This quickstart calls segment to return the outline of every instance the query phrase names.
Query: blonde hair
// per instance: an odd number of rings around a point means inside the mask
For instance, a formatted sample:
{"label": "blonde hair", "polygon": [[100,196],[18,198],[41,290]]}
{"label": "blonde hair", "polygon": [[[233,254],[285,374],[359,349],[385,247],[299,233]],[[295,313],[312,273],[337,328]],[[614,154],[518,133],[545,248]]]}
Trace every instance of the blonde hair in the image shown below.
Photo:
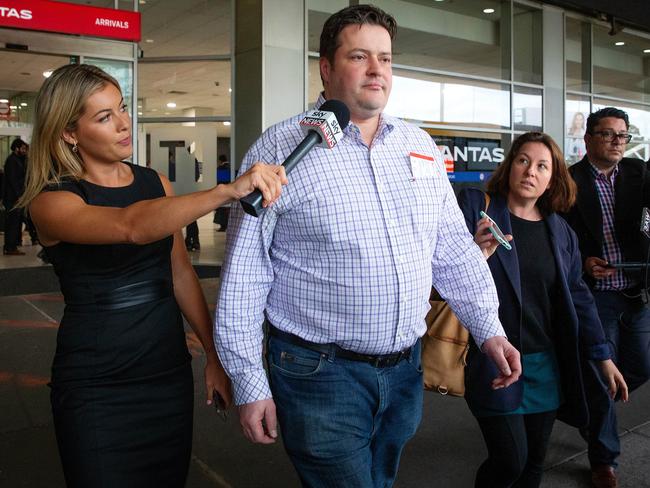
{"label": "blonde hair", "polygon": [[95,92],[111,84],[121,91],[119,84],[114,78],[99,68],[85,64],[74,64],[57,68],[41,87],[35,102],[35,119],[29,156],[27,166],[25,192],[18,202],[17,207],[27,207],[36,196],[47,186],[58,184],[65,178],[80,179],[84,173],[83,160],[63,138],[63,131],[74,131],[80,118],[84,113],[86,101]]}

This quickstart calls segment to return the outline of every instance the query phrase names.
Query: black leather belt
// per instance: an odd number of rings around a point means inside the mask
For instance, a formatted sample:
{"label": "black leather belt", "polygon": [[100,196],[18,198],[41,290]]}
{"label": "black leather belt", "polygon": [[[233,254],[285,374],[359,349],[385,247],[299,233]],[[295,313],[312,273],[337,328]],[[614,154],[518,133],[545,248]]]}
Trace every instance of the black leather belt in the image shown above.
{"label": "black leather belt", "polygon": [[349,360],[368,363],[377,368],[389,367],[394,366],[402,360],[410,357],[413,346],[396,353],[381,355],[371,355],[359,353],[344,349],[337,345],[332,343],[320,344],[307,341],[293,334],[279,330],[269,323],[269,334],[285,342],[330,356],[338,357]]}
{"label": "black leather belt", "polygon": [[93,300],[87,302],[73,301],[66,303],[66,307],[74,311],[105,310],[118,310],[159,300],[173,296],[173,285],[169,280],[157,279],[138,282],[127,285],[111,290],[93,296]]}

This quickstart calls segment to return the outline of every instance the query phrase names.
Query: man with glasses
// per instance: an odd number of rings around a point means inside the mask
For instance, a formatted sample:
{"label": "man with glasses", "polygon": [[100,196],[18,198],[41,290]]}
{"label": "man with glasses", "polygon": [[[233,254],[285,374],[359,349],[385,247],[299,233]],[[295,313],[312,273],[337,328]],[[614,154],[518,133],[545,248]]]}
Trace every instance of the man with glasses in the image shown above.
{"label": "man with glasses", "polygon": [[[631,138],[627,113],[614,107],[607,107],[589,115],[584,139],[586,144],[586,156],[569,169],[578,187],[577,201],[566,218],[578,236],[585,278],[593,293],[605,333],[613,350],[613,358],[626,379],[630,392],[644,383],[650,375],[650,311],[644,303],[643,275],[639,269],[625,270],[611,266],[617,263],[646,261],[647,241],[640,233],[641,209],[650,205],[650,174],[641,160],[624,157],[624,151]],[[615,471],[620,450],[614,402],[607,394],[607,388],[595,377],[585,379],[589,397],[590,423],[587,430],[580,431],[588,442],[593,484],[597,487],[618,487]]]}

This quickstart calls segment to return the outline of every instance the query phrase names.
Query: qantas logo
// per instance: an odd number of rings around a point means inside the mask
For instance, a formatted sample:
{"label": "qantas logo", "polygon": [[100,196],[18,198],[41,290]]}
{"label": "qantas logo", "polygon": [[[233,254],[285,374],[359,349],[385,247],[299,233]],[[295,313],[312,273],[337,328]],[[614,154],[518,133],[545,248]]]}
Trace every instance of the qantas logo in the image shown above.
{"label": "qantas logo", "polygon": [[14,8],[0,6],[0,17],[13,18],[25,20],[31,20],[33,16],[31,10],[23,9],[19,10]]}

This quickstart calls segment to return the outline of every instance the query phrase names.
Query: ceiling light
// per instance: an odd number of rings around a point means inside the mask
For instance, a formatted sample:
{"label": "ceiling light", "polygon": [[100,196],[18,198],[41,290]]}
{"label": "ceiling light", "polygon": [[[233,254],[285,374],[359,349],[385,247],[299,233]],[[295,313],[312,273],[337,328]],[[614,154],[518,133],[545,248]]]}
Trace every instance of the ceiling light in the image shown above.
{"label": "ceiling light", "polygon": [[137,112],[138,116],[142,116],[143,114],[143,112]]}
{"label": "ceiling light", "polygon": [[1,98],[3,99],[0,99],[0,103],[8,103],[9,101],[9,100],[5,98]]}
{"label": "ceiling light", "polygon": [[646,49],[642,52],[646,53],[650,53],[650,49]]}
{"label": "ceiling light", "polygon": [[21,102],[20,104],[22,107],[26,107],[29,105],[25,102]]}
{"label": "ceiling light", "polygon": [[169,102],[165,105],[169,108],[176,108],[176,106],[177,106],[175,102]]}
{"label": "ceiling light", "polygon": [[495,11],[495,9],[491,8],[485,8],[484,10],[483,8],[483,13],[490,14],[494,13]]}
{"label": "ceiling light", "polygon": [[231,124],[231,122],[229,121],[224,121],[223,124],[225,126],[230,126]]}
{"label": "ceiling light", "polygon": [[139,0],[139,4],[146,4],[146,0]]}
{"label": "ceiling light", "polygon": [[232,92],[232,88],[230,88],[228,90],[230,94]]}
{"label": "ceiling light", "polygon": [[138,108],[142,108],[142,105],[137,105]]}
{"label": "ceiling light", "polygon": [[12,105],[11,104],[10,109],[15,110],[19,107],[16,107],[18,106]]}
{"label": "ceiling light", "polygon": [[42,73],[45,78],[49,78],[52,75],[53,71],[51,70],[47,70]]}
{"label": "ceiling light", "polygon": [[621,41],[619,41],[614,44],[617,46],[624,46],[625,44],[625,42]]}
{"label": "ceiling light", "polygon": [[152,43],[155,41],[152,39],[146,39],[145,42],[148,43]]}

